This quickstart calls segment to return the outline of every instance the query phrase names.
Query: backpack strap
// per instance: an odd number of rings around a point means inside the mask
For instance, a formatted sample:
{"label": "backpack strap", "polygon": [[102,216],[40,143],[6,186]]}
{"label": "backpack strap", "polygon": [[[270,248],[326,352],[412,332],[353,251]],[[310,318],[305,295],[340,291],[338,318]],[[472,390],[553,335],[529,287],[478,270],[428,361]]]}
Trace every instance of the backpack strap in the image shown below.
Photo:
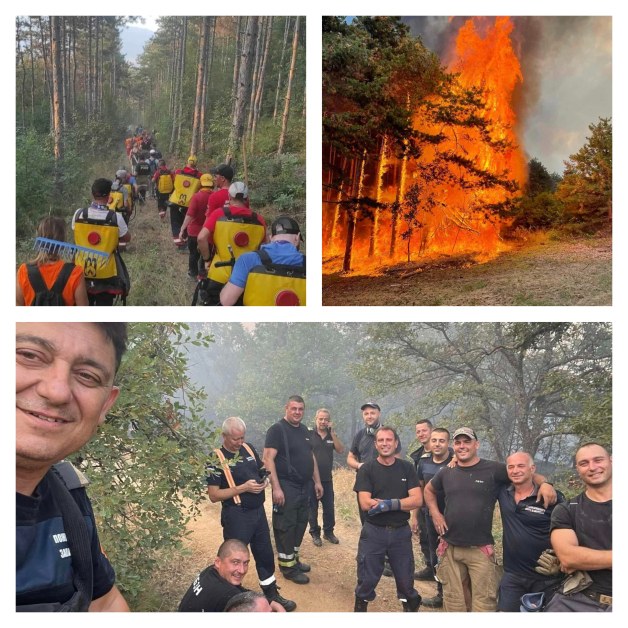
{"label": "backpack strap", "polygon": [[61,296],[70,277],[74,269],[75,265],[70,262],[66,262],[63,266],[53,285],[50,290],[56,293]]}
{"label": "backpack strap", "polygon": [[[228,485],[231,488],[235,488],[236,486],[232,473],[229,467],[229,464],[220,448],[213,449],[220,462]],[[232,498],[236,505],[241,505],[241,500],[240,496],[236,494]]]}
{"label": "backpack strap", "polygon": [[265,250],[260,248],[260,249],[256,251],[262,263],[265,267],[269,267],[272,265],[272,261],[269,255]]}
{"label": "backpack strap", "polygon": [[231,220],[233,216],[233,215],[228,204],[225,204],[223,207],[223,212],[227,219]]}
{"label": "backpack strap", "polygon": [[38,293],[47,291],[48,289],[45,283],[37,265],[35,264],[28,264],[26,265],[28,276],[28,280],[36,295]]}
{"label": "backpack strap", "polygon": [[78,609],[86,612],[92,600],[93,590],[93,568],[91,550],[91,541],[86,523],[82,512],[71,494],[70,490],[63,477],[69,473],[68,469],[63,467],[66,463],[53,466],[47,475],[53,495],[62,513],[63,523],[71,556],[74,575],[74,584],[79,598]]}

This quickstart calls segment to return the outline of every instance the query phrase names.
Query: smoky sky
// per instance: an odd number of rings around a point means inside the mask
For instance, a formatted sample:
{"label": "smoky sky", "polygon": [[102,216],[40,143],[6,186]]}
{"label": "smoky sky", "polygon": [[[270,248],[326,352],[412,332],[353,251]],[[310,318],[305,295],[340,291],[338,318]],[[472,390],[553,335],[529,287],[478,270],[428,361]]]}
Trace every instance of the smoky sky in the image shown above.
{"label": "smoky sky", "polygon": [[[586,142],[590,124],[597,123],[600,117],[610,117],[612,113],[611,69],[612,61],[611,18],[570,16],[544,17],[521,16],[512,18],[514,25],[512,36],[513,46],[520,60],[524,80],[515,93],[514,106],[518,117],[519,133],[525,153],[540,160],[550,172],[563,173],[565,161]],[[420,37],[426,47],[438,54],[445,64],[449,61],[447,54],[459,28],[468,18],[429,17],[403,17],[402,21],[409,26],[412,35]],[[479,22],[491,22],[490,17]]]}

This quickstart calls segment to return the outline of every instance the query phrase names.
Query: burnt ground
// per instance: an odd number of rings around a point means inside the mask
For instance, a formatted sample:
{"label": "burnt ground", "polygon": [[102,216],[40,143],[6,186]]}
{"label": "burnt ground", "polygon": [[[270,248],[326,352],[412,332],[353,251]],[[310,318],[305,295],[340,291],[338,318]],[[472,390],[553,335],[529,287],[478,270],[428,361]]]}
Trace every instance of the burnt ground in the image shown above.
{"label": "burnt ground", "polygon": [[537,238],[534,243],[524,243],[486,263],[477,263],[469,256],[452,256],[429,262],[412,262],[382,269],[377,276],[346,275],[341,273],[323,275],[323,305],[356,306],[473,306],[596,306],[611,305],[611,276],[612,244],[610,233],[593,237],[567,240],[553,240],[548,237]]}

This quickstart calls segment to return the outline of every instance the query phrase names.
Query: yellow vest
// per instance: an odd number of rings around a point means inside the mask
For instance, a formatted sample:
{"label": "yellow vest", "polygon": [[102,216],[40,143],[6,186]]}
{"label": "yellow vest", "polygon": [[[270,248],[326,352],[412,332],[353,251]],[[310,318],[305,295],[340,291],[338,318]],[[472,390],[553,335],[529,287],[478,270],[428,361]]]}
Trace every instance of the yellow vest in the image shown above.
{"label": "yellow vest", "polygon": [[187,208],[192,197],[200,188],[200,179],[194,177],[189,175],[181,174],[175,174],[174,189],[169,198],[170,202],[181,207]]}
{"label": "yellow vest", "polygon": [[105,221],[98,221],[88,218],[88,209],[84,208],[75,220],[74,231],[75,244],[110,254],[107,261],[104,265],[101,258],[96,256],[92,257],[83,255],[77,257],[76,264],[83,267],[85,278],[90,279],[107,279],[117,276],[117,268],[114,253],[118,246],[119,231],[115,212],[110,211]]}
{"label": "yellow vest", "polygon": [[228,246],[231,246],[235,260],[244,253],[257,250],[264,240],[266,231],[264,227],[259,220],[255,212],[250,216],[232,214],[226,205],[223,210],[225,214],[216,221],[213,239],[216,251],[208,272],[208,278],[212,280],[223,284],[227,283],[231,274],[232,266],[215,267],[217,262],[227,262],[232,259]]}
{"label": "yellow vest", "polygon": [[243,296],[243,305],[248,306],[306,306],[306,282],[305,257],[302,266],[291,266],[283,264],[273,264],[267,252],[261,249],[258,253],[263,263],[252,268],[248,275]]}

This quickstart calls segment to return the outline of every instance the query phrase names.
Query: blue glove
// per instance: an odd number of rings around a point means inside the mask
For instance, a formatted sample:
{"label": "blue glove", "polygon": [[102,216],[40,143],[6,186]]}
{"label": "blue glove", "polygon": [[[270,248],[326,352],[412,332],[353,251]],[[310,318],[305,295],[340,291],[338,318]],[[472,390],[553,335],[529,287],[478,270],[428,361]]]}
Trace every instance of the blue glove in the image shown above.
{"label": "blue glove", "polygon": [[396,510],[401,510],[401,506],[400,499],[388,499],[381,501],[375,506],[368,510],[368,515],[370,516],[379,514],[385,512]]}

